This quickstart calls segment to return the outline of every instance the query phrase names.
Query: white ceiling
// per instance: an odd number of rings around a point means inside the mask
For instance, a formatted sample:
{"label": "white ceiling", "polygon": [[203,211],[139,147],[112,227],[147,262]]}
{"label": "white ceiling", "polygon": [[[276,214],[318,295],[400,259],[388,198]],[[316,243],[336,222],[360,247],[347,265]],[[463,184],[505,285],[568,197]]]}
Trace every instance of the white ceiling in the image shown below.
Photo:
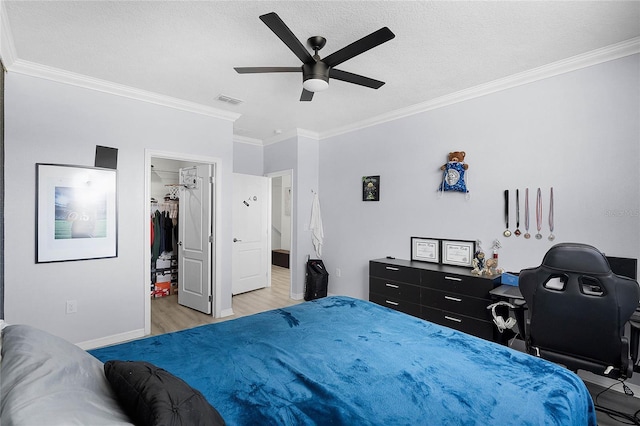
{"label": "white ceiling", "polygon": [[[36,64],[241,115],[234,123],[234,133],[245,138],[268,140],[278,133],[301,129],[321,135],[516,74],[632,39],[640,37],[640,1],[634,1],[455,1],[129,1],[4,1],[4,26],[11,45],[12,63]],[[332,79],[328,91],[315,94],[313,102],[300,102],[301,74],[236,74],[233,66],[299,66],[299,60],[257,17],[275,11],[303,43],[312,35],[326,36],[327,44],[319,55],[323,57],[384,26],[388,26],[396,35],[394,39],[340,65],[340,69],[384,81],[385,85],[375,90]],[[235,106],[215,100],[220,93],[243,101]]]}

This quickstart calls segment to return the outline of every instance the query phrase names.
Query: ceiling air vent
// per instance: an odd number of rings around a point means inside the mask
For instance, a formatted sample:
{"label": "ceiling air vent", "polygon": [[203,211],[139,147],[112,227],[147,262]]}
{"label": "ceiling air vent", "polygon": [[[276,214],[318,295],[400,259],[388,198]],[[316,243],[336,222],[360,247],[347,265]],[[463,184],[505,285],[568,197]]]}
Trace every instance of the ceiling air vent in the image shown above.
{"label": "ceiling air vent", "polygon": [[219,94],[216,98],[216,100],[227,103],[233,105],[238,105],[244,102],[242,100],[228,96],[223,94]]}

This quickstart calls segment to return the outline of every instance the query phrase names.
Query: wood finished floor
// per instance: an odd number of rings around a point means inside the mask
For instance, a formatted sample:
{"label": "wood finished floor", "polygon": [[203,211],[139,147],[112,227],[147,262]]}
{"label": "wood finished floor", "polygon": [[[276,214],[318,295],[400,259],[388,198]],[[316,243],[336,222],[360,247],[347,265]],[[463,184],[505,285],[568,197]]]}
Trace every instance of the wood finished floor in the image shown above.
{"label": "wood finished floor", "polygon": [[[234,315],[223,318],[216,318],[179,305],[175,295],[157,299],[152,299],[151,308],[152,321],[151,330],[152,335],[156,335],[206,324],[225,321],[269,310],[293,305],[302,302],[290,298],[289,269],[272,266],[272,287],[232,296],[232,307]],[[626,395],[621,392],[611,390],[601,393],[605,389],[598,385],[586,383],[595,403],[614,410],[632,415],[640,409],[640,398]],[[611,417],[602,412],[597,411],[598,426],[616,426],[634,423],[627,420]],[[620,384],[615,388],[621,388]]]}
{"label": "wood finished floor", "polygon": [[177,304],[177,294],[161,298],[152,299],[151,306],[151,334],[156,335],[206,324],[220,322],[274,309],[293,305],[302,302],[290,298],[290,270],[277,266],[272,266],[272,283],[271,287],[257,290],[233,296],[232,301],[232,307],[234,315],[221,318],[216,318]]}
{"label": "wood finished floor", "polygon": [[[585,382],[588,389],[596,406],[600,406],[633,416],[636,412],[640,411],[640,398],[628,395],[615,390],[605,390],[605,388],[595,384]],[[612,426],[640,424],[640,423],[634,423],[631,419],[627,419],[619,417],[614,417],[602,411],[596,411],[598,426]],[[622,389],[622,384],[617,384],[613,387],[618,390]]]}

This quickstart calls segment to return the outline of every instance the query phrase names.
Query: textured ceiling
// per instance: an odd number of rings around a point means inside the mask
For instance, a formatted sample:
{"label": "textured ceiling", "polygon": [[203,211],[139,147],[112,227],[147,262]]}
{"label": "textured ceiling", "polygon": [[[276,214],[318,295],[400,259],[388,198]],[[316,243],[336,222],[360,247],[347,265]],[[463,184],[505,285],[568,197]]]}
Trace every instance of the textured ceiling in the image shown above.
{"label": "textured ceiling", "polygon": [[[233,128],[237,135],[262,140],[272,138],[277,130],[303,129],[321,134],[453,93],[640,36],[640,1],[577,1],[428,2],[424,1],[329,1],[3,1],[16,59],[241,114]],[[276,12],[302,42],[314,34],[327,37],[327,44],[319,54],[323,57],[386,25],[397,35],[394,39],[340,65],[340,69],[384,81],[385,85],[377,91],[332,79],[327,91],[316,94],[312,102],[300,102],[301,74],[236,74],[234,66],[299,66],[299,60],[257,17],[268,12]],[[236,106],[215,100],[219,93],[244,100]]]}

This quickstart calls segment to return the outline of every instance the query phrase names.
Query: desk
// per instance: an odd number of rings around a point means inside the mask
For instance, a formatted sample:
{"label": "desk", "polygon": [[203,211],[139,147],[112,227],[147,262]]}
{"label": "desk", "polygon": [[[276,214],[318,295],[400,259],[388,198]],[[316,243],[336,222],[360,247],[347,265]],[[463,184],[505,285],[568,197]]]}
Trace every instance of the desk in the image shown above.
{"label": "desk", "polygon": [[513,310],[521,338],[524,340],[526,335],[525,332],[525,317],[526,303],[519,289],[519,287],[515,286],[502,284],[488,292],[493,299],[507,301],[516,307]]}
{"label": "desk", "polygon": [[508,299],[525,300],[520,291],[519,287],[515,286],[503,284],[489,291],[490,295],[495,297],[499,299]]}

